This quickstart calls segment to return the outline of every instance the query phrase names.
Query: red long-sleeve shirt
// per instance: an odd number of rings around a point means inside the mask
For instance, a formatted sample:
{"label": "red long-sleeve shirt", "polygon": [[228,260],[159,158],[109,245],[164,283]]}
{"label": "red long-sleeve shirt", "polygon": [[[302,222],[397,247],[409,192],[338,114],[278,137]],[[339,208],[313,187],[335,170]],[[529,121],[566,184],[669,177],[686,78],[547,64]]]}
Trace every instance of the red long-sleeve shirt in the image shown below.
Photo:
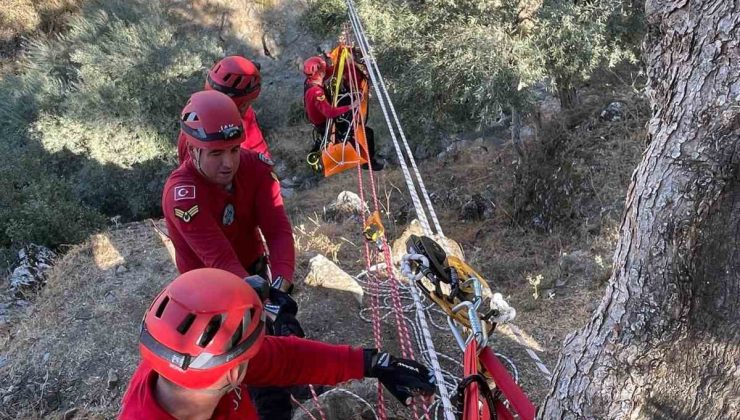
{"label": "red long-sleeve shirt", "polygon": [[267,159],[252,151],[240,149],[240,164],[229,192],[205,179],[195,168],[192,160],[188,159],[170,175],[163,190],[162,204],[169,235],[175,248],[177,267],[183,273],[197,268],[210,267],[223,269],[242,277],[248,276],[247,268],[265,253],[258,229],[262,232],[269,250],[270,267],[273,276],[282,276],[291,282],[294,270],[295,256],[292,228],[285,212],[278,182]]}
{"label": "red long-sleeve shirt", "polygon": [[[245,139],[241,144],[241,148],[261,153],[270,158],[269,150],[257,121],[254,109],[250,105],[242,117],[242,121],[245,134]],[[187,151],[187,142],[182,132],[178,136],[178,156],[180,165],[190,157]]]}
{"label": "red long-sleeve shirt", "polygon": [[[305,384],[316,384],[333,385],[349,380],[362,378],[364,369],[363,350],[344,345],[334,345],[293,337],[277,337],[267,336],[256,356],[250,360],[244,380],[241,385],[241,402],[233,391],[223,396],[219,402],[211,418],[220,420],[235,419],[253,420],[258,418],[257,413],[249,397],[248,386],[285,386]],[[154,392],[158,375],[147,362],[142,361],[134,373],[122,401],[122,408],[118,418],[125,420],[141,419],[154,420],[173,420],[172,416],[162,409],[156,400]],[[239,403],[235,411],[235,401]]]}
{"label": "red long-sleeve shirt", "polygon": [[318,85],[311,85],[306,91],[304,97],[304,101],[307,115],[310,122],[315,126],[319,126],[325,123],[328,118],[335,118],[343,114],[351,109],[350,105],[337,107],[333,107],[326,98],[326,94],[322,86]]}

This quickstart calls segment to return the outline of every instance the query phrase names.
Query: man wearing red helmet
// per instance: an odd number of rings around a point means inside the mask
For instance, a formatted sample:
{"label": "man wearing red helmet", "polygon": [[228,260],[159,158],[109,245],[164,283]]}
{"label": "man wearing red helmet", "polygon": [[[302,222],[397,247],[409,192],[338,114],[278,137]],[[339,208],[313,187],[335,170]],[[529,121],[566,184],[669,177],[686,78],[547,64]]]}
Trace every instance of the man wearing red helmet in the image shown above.
{"label": "man wearing red helmet", "polygon": [[[259,95],[261,87],[261,76],[259,66],[244,57],[238,56],[227,56],[215,64],[208,72],[205,84],[204,90],[214,90],[224,93],[233,100],[242,116],[242,121],[245,137],[241,145],[244,149],[253,150],[270,158],[269,149],[258,124],[252,104]],[[187,140],[182,132],[178,138],[178,157],[180,163],[189,158],[187,150]]]}
{"label": "man wearing red helmet", "polygon": [[[169,234],[175,247],[177,267],[181,273],[203,267],[221,268],[244,278],[252,273],[273,278],[273,286],[287,292],[291,288],[295,259],[292,229],[285,211],[277,178],[272,171],[272,161],[262,154],[240,148],[244,135],[241,117],[234,102],[225,94],[213,90],[194,93],[183,110],[180,123],[181,134],[187,140],[189,159],[172,173],[166,182],[162,197],[162,206]],[[260,230],[270,251],[269,266],[272,276],[268,272]]]}
{"label": "man wearing red helmet", "polygon": [[257,419],[257,414],[247,392],[247,386],[288,385],[310,383],[332,385],[352,379],[375,377],[402,403],[408,405],[414,395],[432,396],[435,388],[434,376],[422,365],[412,360],[399,359],[375,349],[363,349],[342,345],[333,345],[292,337],[271,337],[264,334],[264,312],[258,296],[242,279],[230,273],[216,269],[198,269],[179,276],[157,296],[145,315],[140,331],[139,348],[142,360],[133,375],[123,398],[119,418],[157,420],[186,419]]}
{"label": "man wearing red helmet", "polygon": [[[284,292],[291,291],[295,259],[292,229],[284,209],[279,183],[272,169],[272,161],[265,155],[240,147],[244,139],[243,123],[237,106],[227,95],[215,90],[194,93],[182,111],[180,124],[181,134],[187,145],[188,159],[170,175],[163,190],[162,205],[169,234],[175,249],[177,267],[181,273],[204,267],[220,268],[247,280],[267,298],[266,280],[272,279],[272,287]],[[275,409],[288,403],[290,396],[286,389],[255,389],[253,395],[263,417],[278,420],[289,418],[289,410],[280,412]],[[299,323],[292,314],[286,314],[270,326],[275,335],[303,334]],[[264,237],[267,251],[259,233]],[[269,249],[269,262],[266,254]]]}
{"label": "man wearing red helmet", "polygon": [[[304,83],[304,105],[307,117],[314,126],[317,137],[323,138],[326,127],[327,120],[336,118],[353,110],[360,105],[360,100],[354,100],[349,104],[335,107],[331,105],[327,99],[327,93],[324,87],[325,78],[331,69],[327,69],[326,61],[321,56],[314,56],[304,62],[303,69],[306,79]],[[373,170],[381,170],[384,165],[375,159],[375,146],[373,130],[365,125],[365,133]],[[321,141],[315,139],[311,153],[318,152]],[[337,126],[340,132],[345,132],[350,129],[350,124],[346,123],[341,126]],[[354,115],[348,115],[346,119],[351,121]],[[368,165],[364,163],[363,168],[367,169]]]}

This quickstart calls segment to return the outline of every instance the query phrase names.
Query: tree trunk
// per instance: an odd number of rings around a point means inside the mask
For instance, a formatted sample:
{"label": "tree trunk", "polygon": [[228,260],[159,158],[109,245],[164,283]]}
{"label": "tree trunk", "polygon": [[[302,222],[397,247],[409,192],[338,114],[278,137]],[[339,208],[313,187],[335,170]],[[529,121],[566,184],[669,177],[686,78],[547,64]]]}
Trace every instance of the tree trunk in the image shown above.
{"label": "tree trunk", "polygon": [[553,386],[539,413],[542,419],[573,418],[740,418],[740,233],[740,0],[647,0],[646,9],[648,28],[644,54],[648,64],[649,92],[653,113],[649,126],[650,144],[629,188],[612,275],[603,300],[587,326],[566,338],[554,375]]}
{"label": "tree trunk", "polygon": [[521,137],[521,114],[515,107],[511,107],[511,138],[513,146],[519,157],[520,161],[524,161],[525,155],[522,144]]}
{"label": "tree trunk", "polygon": [[558,90],[558,98],[560,102],[561,108],[565,110],[570,110],[574,108],[579,102],[577,94],[577,90],[572,85],[569,81],[560,80],[557,82]]}

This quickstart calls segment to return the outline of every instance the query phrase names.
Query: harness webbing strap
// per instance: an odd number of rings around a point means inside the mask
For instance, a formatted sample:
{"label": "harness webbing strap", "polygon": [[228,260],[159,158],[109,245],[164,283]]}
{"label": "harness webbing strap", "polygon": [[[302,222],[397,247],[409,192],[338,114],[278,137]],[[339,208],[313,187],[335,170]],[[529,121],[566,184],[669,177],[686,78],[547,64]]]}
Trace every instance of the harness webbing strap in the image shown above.
{"label": "harness webbing strap", "polygon": [[534,405],[532,404],[519,386],[509,374],[507,370],[489,347],[484,347],[479,355],[479,359],[482,366],[491,376],[504,397],[508,400],[514,410],[521,420],[530,420],[534,419],[536,412]]}
{"label": "harness webbing strap", "polygon": [[[481,416],[479,408],[479,385],[473,380],[464,391],[464,401],[463,420],[486,420],[491,416]],[[464,353],[464,377],[478,374],[478,365],[477,354],[478,348],[476,340],[471,340],[467,346]]]}

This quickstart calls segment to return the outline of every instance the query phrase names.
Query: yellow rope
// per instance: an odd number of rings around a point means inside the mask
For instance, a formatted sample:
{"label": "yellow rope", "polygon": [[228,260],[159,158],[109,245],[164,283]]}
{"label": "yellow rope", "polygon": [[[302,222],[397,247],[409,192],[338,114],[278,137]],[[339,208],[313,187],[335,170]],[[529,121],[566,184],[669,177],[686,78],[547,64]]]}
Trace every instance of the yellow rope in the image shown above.
{"label": "yellow rope", "polygon": [[347,55],[347,48],[343,46],[342,47],[338,64],[339,66],[338,72],[336,74],[336,78],[334,92],[333,102],[333,106],[336,106],[338,101],[338,95],[340,86],[343,76],[343,72]]}

